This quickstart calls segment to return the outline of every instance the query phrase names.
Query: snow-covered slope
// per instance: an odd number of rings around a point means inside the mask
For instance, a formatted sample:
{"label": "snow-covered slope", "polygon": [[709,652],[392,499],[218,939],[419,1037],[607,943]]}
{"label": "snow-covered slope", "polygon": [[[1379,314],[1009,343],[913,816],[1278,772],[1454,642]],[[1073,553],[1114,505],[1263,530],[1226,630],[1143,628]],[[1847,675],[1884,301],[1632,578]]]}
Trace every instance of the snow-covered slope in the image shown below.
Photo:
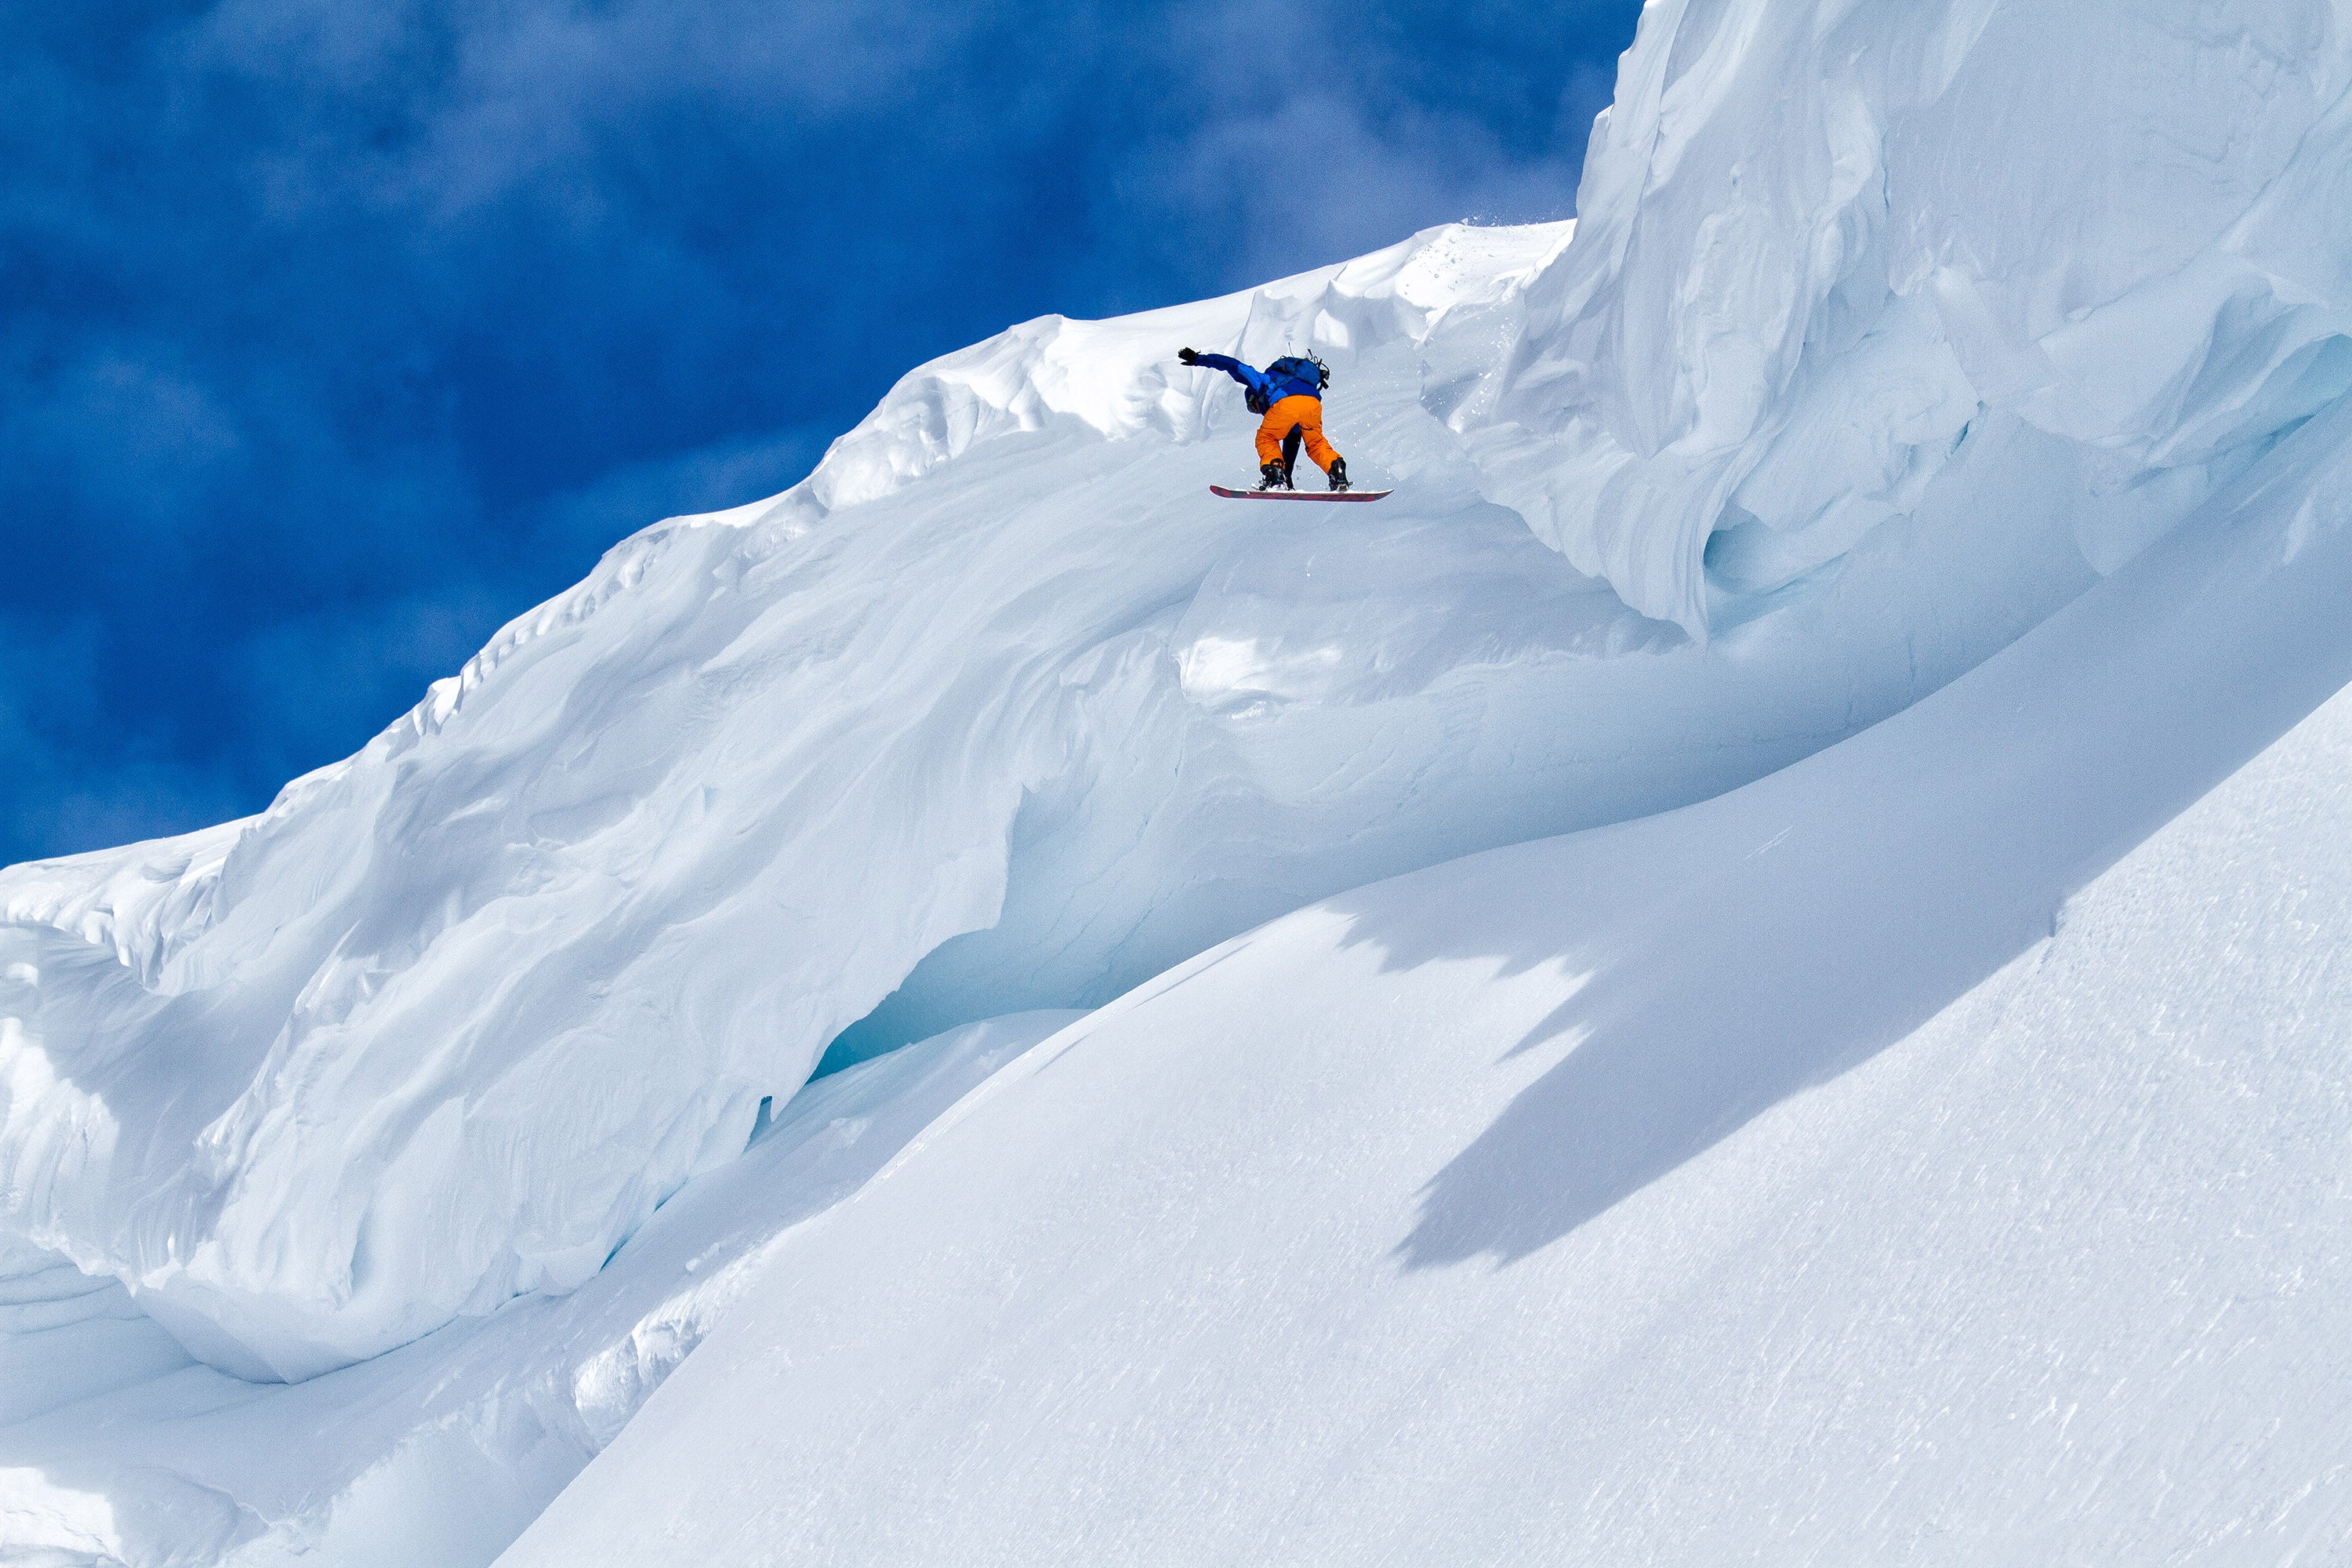
{"label": "snow-covered slope", "polygon": [[1643,822],[1486,854],[1331,900],[1219,948],[1063,1031],[1006,1069],[782,1254],[734,1313],[505,1557],[509,1568],[805,1563],[2334,1563],[2352,1550],[2352,695],[2337,699],[2153,838],[2131,847],[2352,677],[2352,406],[2275,453],[2263,477],[1970,675],[1869,732],[1723,798]]}
{"label": "snow-covered slope", "polygon": [[[1094,1005],[1213,942],[1325,893],[1470,850],[1681,804],[1762,773],[1907,702],[2026,627],[2093,576],[2049,502],[1961,525],[1974,501],[2048,467],[2003,436],[1848,580],[1742,641],[1707,648],[1634,615],[1479,495],[1457,438],[1423,406],[1419,335],[1449,302],[1503,310],[1565,232],[1449,230],[1255,294],[1099,325],[1024,327],[914,376],[805,484],[771,505],[666,525],[623,545],[574,593],[522,620],[357,759],[294,784],[266,816],[173,842],[11,872],[0,883],[10,1110],[0,1145],[9,1228],[89,1272],[114,1275],[196,1355],[245,1376],[301,1377],[380,1352],[519,1294],[573,1288],[680,1183],[740,1151],[760,1100],[791,1093],[835,1037],[903,986],[872,1032],[887,1044],[1021,1007]],[[1265,354],[1311,330],[1339,366],[1334,426],[1365,479],[1401,487],[1380,509],[1269,518],[1202,493],[1249,461],[1238,399],[1165,361],[1186,340]]]}
{"label": "snow-covered slope", "polygon": [[[887,1363],[859,1451],[996,1478],[998,1503],[907,1501],[887,1550],[953,1518],[1013,1552],[1095,1479],[1151,1518],[1136,1449],[1095,1462],[1031,1422],[995,1460],[954,1447],[997,1366],[1035,1373],[1033,1330],[1116,1357],[1165,1278],[1206,1322],[1163,1363],[1219,1422],[1248,1374],[1274,1392],[1243,1482],[1306,1484],[1269,1447],[1357,1373],[1297,1351],[1308,1305],[1360,1323],[1396,1429],[1476,1447],[1436,1415],[1446,1356],[1601,1401],[1600,1345],[1677,1360],[1728,1340],[1638,1338],[1722,1270],[1761,1296],[1766,1193],[1850,1220],[1850,1247],[1908,1247],[1864,1128],[1839,1171],[1773,1188],[1768,1167],[1898,1063],[1963,1049],[1948,1020],[1872,1057],[2027,947],[2057,899],[2334,689],[2344,388],[2352,378],[2352,17],[2331,1],[1654,0],[1588,162],[1578,227],[1448,228],[1251,292],[1108,322],[1037,321],[914,372],[792,492],[627,540],[577,589],[519,621],[357,758],[294,783],[262,817],[0,878],[0,1548],[151,1564],[327,1555],[480,1561],[594,1449],[673,1362],[619,1351],[716,1315],[669,1257],[761,1258],[731,1362],[749,1386],[837,1329],[841,1368]],[[940,1035],[846,1088],[895,1149],[1031,1024],[940,1037],[951,1025],[1129,999],[1010,1077],[807,1237],[726,1211],[816,1215],[873,1166],[742,1154],[766,1104],[813,1138],[812,1067]],[[1312,345],[1335,365],[1330,428],[1378,508],[1231,507],[1202,492],[1251,468],[1238,395],[1171,362],[1184,342],[1257,358]],[[1077,1431],[1175,1430],[1177,1405],[1081,1354],[1067,1373]],[[830,1455],[793,1518],[837,1521],[926,1482]],[[1041,1282],[1088,1249],[1129,1261],[1033,1320],[989,1297],[994,1258]],[[2123,969],[2033,1002],[2090,1038],[2137,1038]],[[1595,826],[1603,831],[1364,893],[1190,963],[1254,924],[1416,867]],[[2129,1053],[2118,1045],[2043,1139],[2091,1160]],[[2280,1018],[2325,1019],[2323,933],[2294,932],[2311,967],[2270,977]],[[665,1429],[703,1445],[740,1413],[711,1380],[666,1401]],[[1237,1194],[1264,1199],[1268,1237],[1320,1226],[1286,1292]],[[1675,1427],[1738,1426],[1746,1385],[1695,1384]],[[948,1229],[912,1194],[1042,1205]],[[659,1451],[629,1440],[595,1486],[642,1498]],[[1666,1452],[1633,1404],[1593,1455]],[[580,1493],[530,1552],[604,1528]],[[333,1426],[346,1437],[269,1459],[266,1433]],[[2168,1262],[2053,1231],[2136,1279]],[[846,1370],[794,1387],[811,1413],[853,1398]],[[1265,1288],[1264,1321],[1219,1337],[1246,1279]],[[1215,1422],[1170,1439],[1215,1477]],[[1592,1458],[1595,1497],[1654,1496]],[[822,1433],[796,1406],[770,1458]],[[1566,1406],[1512,1393],[1550,1438]],[[2115,963],[2174,952],[2178,920]],[[1988,1131],[1954,1157],[2023,1158]],[[1727,1309],[1706,1332],[1782,1331]],[[1396,1205],[1438,1176],[1407,1234]]]}
{"label": "snow-covered slope", "polygon": [[449,1568],[488,1563],[614,1435],[754,1279],[782,1237],[855,1190],[932,1119],[1011,1058],[1080,1015],[1047,1012],[974,1025],[829,1077],[796,1098],[743,1155],[678,1194],[575,1294],[516,1303],[494,1317],[455,1324],[400,1351],[297,1384],[251,1384],[194,1363],[112,1284],[58,1268],[0,1271],[0,1563],[181,1568],[331,1563],[337,1568]]}

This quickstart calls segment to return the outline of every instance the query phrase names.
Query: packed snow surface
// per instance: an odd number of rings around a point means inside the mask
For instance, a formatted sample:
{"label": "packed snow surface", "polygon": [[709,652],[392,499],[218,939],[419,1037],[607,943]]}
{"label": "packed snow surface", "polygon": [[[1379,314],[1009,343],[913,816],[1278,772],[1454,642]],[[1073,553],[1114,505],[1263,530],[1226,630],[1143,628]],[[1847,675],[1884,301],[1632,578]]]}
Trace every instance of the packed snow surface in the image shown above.
{"label": "packed snow surface", "polygon": [[[1943,1295],[1877,1291],[1980,1376],[2046,1311],[2077,1401],[2128,1336],[1937,1238],[1958,1203],[2192,1307],[2284,1278],[2231,1268],[2166,1148],[2279,1215],[2326,1211],[2335,1079],[2304,1046],[2331,1029],[2326,920],[2306,931],[2249,867],[2243,930],[2305,955],[2166,1002],[2268,1018],[2298,1095],[2276,1164],[2224,1165],[2261,1097],[2181,1080],[2183,1133],[2111,1143],[2132,1049],[2165,1037],[2132,988],[2189,950],[2179,909],[2073,975],[2015,969],[2063,898],[2339,685],[2341,442],[2352,363],[2352,15],[2330,1],[1653,0],[1591,146],[1573,225],[1444,228],[1255,290],[1103,323],[1044,318],[916,370],[790,492],[626,540],[576,589],[518,621],[357,757],[291,784],[267,814],[197,835],[0,872],[0,1552],[149,1564],[327,1557],[481,1562],[612,1434],[677,1357],[614,1346],[698,1338],[721,1309],[647,1258],[729,1257],[735,1349],[692,1358],[795,1401],[758,1451],[799,1484],[777,1538],[852,1519],[884,1555],[955,1521],[1007,1554],[1079,1525],[1039,1499],[1097,1497],[1101,1531],[1154,1517],[1150,1452],[1279,1538],[1286,1436],[1365,1531],[1421,1497],[1364,1424],[1486,1454],[1495,1532],[1570,1513],[1635,1559],[1753,1513],[1679,1507],[1633,1464],[1792,1466],[1832,1428],[1977,1464],[1994,1404],[1950,1418],[1711,1383],[1741,1332],[1807,1356],[1771,1238],[1840,1215],[1832,1302],[1909,1247]],[[1183,343],[1253,359],[1312,347],[1334,366],[1328,427],[1378,506],[1255,508],[1203,493],[1255,467],[1237,390],[1172,360]],[[2078,1089],[2036,1125],[2060,1174],[2114,1160],[2154,1248],[2042,1210],[1963,1056],[1997,1038],[2021,1075],[2079,1036]],[[2163,1509],[2242,1506],[2248,1542],[2305,1515],[2252,1459],[2161,1502],[2152,1475],[2051,1460],[2046,1473]],[[824,1097],[857,1093],[906,1155],[865,1200],[835,1205],[874,1165],[772,1152]],[[1029,1025],[956,1026],[1124,998],[917,1137]],[[711,1373],[647,1413],[695,1453],[747,1416]],[[1822,1493],[1832,1556],[1907,1517],[1933,1552],[1931,1515]],[[628,1427],[598,1487],[643,1501],[660,1460]],[[812,1069],[921,1038],[929,1047],[797,1105]],[[1156,1362],[1118,1336],[1185,1301],[1206,1317]],[[2245,1405],[2186,1405],[2220,1442],[2288,1373],[2252,1363]],[[2275,1342],[2318,1387],[2342,1369],[2285,1309]],[[1486,1438],[1443,1414],[1456,1371],[1500,1410]],[[1081,1350],[1042,1392],[1033,1335],[1057,1321]],[[577,1493],[528,1553],[606,1530]],[[1961,1086],[1949,1125],[1898,1104],[1904,1082]],[[333,1426],[348,1436],[273,1460],[261,1434]],[[1633,1370],[1658,1364],[1685,1392],[1642,1415]],[[1597,828],[1357,895],[1384,877]],[[920,1493],[935,1459],[996,1490]],[[2020,1033],[1954,1024],[2016,994]],[[731,1518],[705,1493],[683,1541]],[[990,1290],[1031,1279],[1045,1317]],[[1019,1440],[961,1449],[975,1419]],[[1238,948],[1217,943],[1338,895]]]}

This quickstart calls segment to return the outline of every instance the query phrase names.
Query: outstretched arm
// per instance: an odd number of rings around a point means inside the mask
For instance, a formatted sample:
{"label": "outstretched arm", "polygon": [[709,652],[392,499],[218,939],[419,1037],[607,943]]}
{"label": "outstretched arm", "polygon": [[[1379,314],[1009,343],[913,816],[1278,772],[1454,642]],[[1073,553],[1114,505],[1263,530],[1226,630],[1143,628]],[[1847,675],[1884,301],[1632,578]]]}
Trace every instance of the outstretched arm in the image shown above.
{"label": "outstretched arm", "polygon": [[1185,363],[1224,372],[1246,389],[1253,391],[1263,391],[1265,378],[1260,372],[1229,356],[1214,353],[1200,353],[1188,350],[1179,356]]}

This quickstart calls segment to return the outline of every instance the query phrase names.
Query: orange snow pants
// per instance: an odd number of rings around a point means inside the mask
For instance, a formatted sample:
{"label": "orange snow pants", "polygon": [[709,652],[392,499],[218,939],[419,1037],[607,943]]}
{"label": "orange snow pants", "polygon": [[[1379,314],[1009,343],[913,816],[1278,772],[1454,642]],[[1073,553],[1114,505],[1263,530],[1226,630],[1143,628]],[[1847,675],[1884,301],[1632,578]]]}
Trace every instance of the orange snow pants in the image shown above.
{"label": "orange snow pants", "polygon": [[1302,437],[1307,455],[1326,472],[1339,455],[1327,440],[1322,430],[1322,407],[1319,398],[1296,394],[1275,402],[1266,414],[1255,437],[1255,447],[1261,464],[1287,461],[1283,447],[1295,429]]}

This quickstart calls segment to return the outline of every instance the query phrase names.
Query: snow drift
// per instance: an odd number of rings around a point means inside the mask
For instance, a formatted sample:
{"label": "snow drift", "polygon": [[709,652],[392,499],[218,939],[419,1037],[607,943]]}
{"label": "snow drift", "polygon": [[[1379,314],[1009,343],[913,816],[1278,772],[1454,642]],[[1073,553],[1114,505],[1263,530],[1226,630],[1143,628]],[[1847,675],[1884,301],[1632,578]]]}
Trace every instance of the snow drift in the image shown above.
{"label": "snow drift", "polygon": [[325,1563],[340,1568],[458,1568],[488,1563],[633,1415],[645,1397],[734,1304],[788,1236],[844,1199],[971,1087],[1078,1014],[1056,1013],[989,1021],[896,1051],[812,1084],[756,1134],[748,1152],[677,1194],[578,1292],[513,1302],[502,1312],[457,1322],[401,1350],[298,1384],[249,1384],[194,1363],[110,1280],[89,1279],[65,1265],[23,1269],[0,1254],[0,1562],[38,1564],[262,1568]]}
{"label": "snow drift", "polygon": [[[1664,3],[1651,5],[1588,163],[1578,228],[1437,229],[1371,257],[1225,299],[1100,324],[1045,319],[917,371],[782,498],[656,527],[618,547],[579,588],[519,621],[358,757],[293,784],[264,816],[177,840],[12,870],[0,879],[0,1230],[127,1290],[195,1355],[245,1377],[305,1378],[526,1294],[576,1289],[685,1182],[740,1152],[762,1100],[785,1097],[860,1018],[877,1044],[1018,1008],[1094,1005],[1237,931],[1329,893],[1469,851],[1679,806],[1758,777],[1906,707],[2005,645],[2203,504],[2347,383],[2346,20],[2327,4],[2132,5]],[[1272,521],[1199,493],[1249,466],[1231,388],[1171,363],[1183,341],[1255,357],[1312,344],[1337,368],[1331,429],[1362,481],[1398,488],[1381,507]]]}

